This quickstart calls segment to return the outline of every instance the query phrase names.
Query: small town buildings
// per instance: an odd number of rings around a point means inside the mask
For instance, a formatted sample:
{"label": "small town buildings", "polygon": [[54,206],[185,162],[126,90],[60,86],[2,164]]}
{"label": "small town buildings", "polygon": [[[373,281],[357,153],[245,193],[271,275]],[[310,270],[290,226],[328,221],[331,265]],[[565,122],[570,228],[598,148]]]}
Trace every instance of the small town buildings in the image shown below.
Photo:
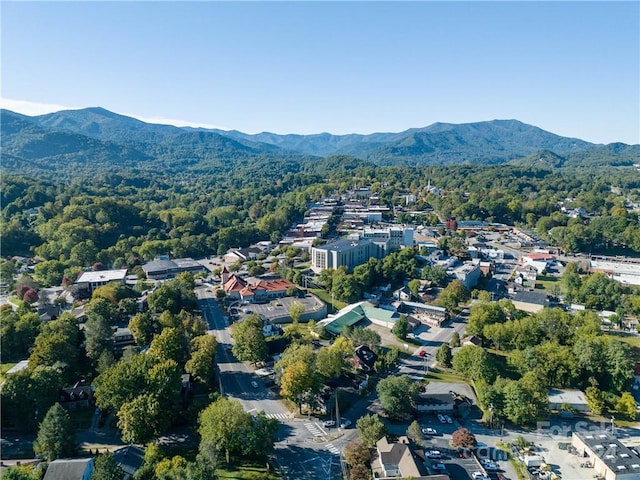
{"label": "small town buildings", "polygon": [[316,247],[312,247],[311,252],[311,258],[312,262],[311,267],[314,272],[318,273],[326,269],[337,269],[341,267],[346,267],[347,271],[352,271],[354,267],[367,262],[371,258],[382,258],[384,255],[384,251],[370,239],[353,239],[345,238]]}
{"label": "small town buildings", "polygon": [[381,480],[387,479],[404,478],[411,478],[414,480],[438,480],[449,479],[448,475],[430,475],[429,471],[426,467],[426,463],[423,450],[412,450],[409,439],[405,436],[400,436],[397,442],[389,442],[386,436],[377,441],[371,464],[374,478]]}
{"label": "small town buildings", "polygon": [[516,292],[512,300],[512,302],[516,309],[530,313],[537,313],[549,306],[549,302],[547,298],[546,294],[533,291],[526,291],[522,290]]}
{"label": "small town buildings", "polygon": [[623,284],[634,285],[640,285],[640,260],[631,258],[623,259],[607,257],[592,257],[589,262],[589,270],[592,272],[601,272],[605,274],[610,278],[615,280]]}
{"label": "small town buildings", "polygon": [[190,258],[180,258],[171,260],[167,258],[163,258],[161,259],[155,260],[142,265],[142,268],[145,273],[147,279],[152,280],[162,280],[171,279],[184,272],[189,272],[193,274],[206,271],[205,267],[200,263]]}
{"label": "small town buildings", "polygon": [[591,465],[595,473],[606,480],[637,480],[640,476],[640,457],[632,450],[628,447],[624,445],[615,437],[605,432],[594,432],[582,433],[573,431],[571,445],[576,449],[578,454],[584,457]]}
{"label": "small town buildings", "polygon": [[92,474],[94,470],[94,458],[80,458],[78,459],[61,459],[55,460],[49,463],[46,471],[43,480],[90,480]]}
{"label": "small town buildings", "polygon": [[222,288],[228,298],[243,301],[250,303],[263,303],[268,302],[273,299],[285,297],[290,289],[297,289],[296,285],[289,280],[278,277],[267,278],[261,279],[254,283],[250,283],[242,277],[232,274],[224,267],[221,276]]}
{"label": "small town buildings", "polygon": [[527,264],[522,266],[517,266],[514,273],[514,277],[513,282],[519,285],[526,287],[535,287],[535,283],[538,275],[538,270],[535,266],[530,264]]}
{"label": "small town buildings", "polygon": [[262,253],[261,249],[257,247],[249,247],[245,248],[237,248],[231,249],[225,254],[223,258],[225,262],[229,264],[233,264],[239,261],[242,262],[251,260],[255,260],[260,253]]}
{"label": "small town buildings", "polygon": [[398,312],[407,315],[419,323],[426,325],[440,327],[449,320],[449,316],[445,308],[417,302],[402,301],[398,307]]}
{"label": "small town buildings", "polygon": [[83,379],[70,386],[61,389],[59,395],[59,403],[65,408],[69,410],[74,410],[80,407],[89,407],[93,401],[93,388],[90,383]]}
{"label": "small town buildings", "polygon": [[479,264],[465,264],[453,270],[455,276],[468,290],[472,290],[477,284],[480,278],[482,273]]}
{"label": "small town buildings", "polygon": [[366,372],[370,372],[374,371],[375,362],[377,361],[378,357],[369,347],[365,345],[360,345],[355,350],[355,362],[356,366]]}
{"label": "small town buildings", "polygon": [[124,475],[125,480],[129,480],[141,467],[144,462],[145,449],[133,445],[129,445],[112,451],[114,459],[119,467],[124,471],[125,477]]}
{"label": "small town buildings", "polygon": [[78,278],[75,283],[82,289],[87,289],[92,293],[94,289],[112,282],[124,283],[128,269],[124,269],[113,270],[93,271],[83,272]]}
{"label": "small town buildings", "polygon": [[549,389],[549,410],[561,410],[569,408],[581,412],[589,412],[589,409],[584,392],[580,390],[570,389]]}

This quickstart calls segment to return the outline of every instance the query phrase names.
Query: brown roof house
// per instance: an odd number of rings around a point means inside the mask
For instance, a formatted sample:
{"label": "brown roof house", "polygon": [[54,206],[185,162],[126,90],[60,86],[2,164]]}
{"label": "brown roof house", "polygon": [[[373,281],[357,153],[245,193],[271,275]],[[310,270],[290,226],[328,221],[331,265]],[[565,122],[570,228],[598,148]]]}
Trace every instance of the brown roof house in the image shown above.
{"label": "brown roof house", "polygon": [[400,436],[397,443],[390,443],[385,435],[376,444],[376,450],[373,456],[372,467],[374,478],[381,480],[391,478],[411,478],[414,480],[435,480],[448,479],[448,476],[430,475],[424,461],[421,457],[423,456],[421,451],[412,451],[409,440],[406,436]]}

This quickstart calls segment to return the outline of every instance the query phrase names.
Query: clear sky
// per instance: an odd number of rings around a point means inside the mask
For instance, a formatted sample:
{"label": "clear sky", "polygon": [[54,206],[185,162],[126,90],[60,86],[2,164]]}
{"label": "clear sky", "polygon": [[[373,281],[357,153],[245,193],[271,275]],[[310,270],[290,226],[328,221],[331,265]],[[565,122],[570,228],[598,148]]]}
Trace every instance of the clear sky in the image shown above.
{"label": "clear sky", "polygon": [[640,2],[209,2],[1,2],[1,105],[26,114],[95,106],[157,122],[213,126],[253,133],[268,131],[279,133],[369,133],[379,131],[400,131],[437,122],[459,123],[514,118],[556,133],[598,143],[640,143]]}

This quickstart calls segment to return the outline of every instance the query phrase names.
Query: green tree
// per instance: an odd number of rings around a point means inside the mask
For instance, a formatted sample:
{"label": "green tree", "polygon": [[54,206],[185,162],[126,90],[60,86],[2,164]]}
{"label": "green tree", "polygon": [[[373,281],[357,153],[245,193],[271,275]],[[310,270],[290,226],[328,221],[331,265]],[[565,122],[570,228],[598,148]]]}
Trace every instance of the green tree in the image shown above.
{"label": "green tree", "polygon": [[402,340],[406,339],[409,327],[408,319],[405,315],[401,315],[395,323],[392,329],[392,333]]}
{"label": "green tree", "polygon": [[91,476],[91,480],[125,480],[125,472],[117,463],[112,453],[110,452],[106,452],[98,455],[95,459],[93,472]]}
{"label": "green tree", "polygon": [[418,393],[418,385],[405,375],[404,375],[399,377],[390,377],[380,380],[377,387],[377,391],[381,405],[387,415],[392,418],[397,419],[401,419],[405,418],[411,414],[415,407],[415,403]]}
{"label": "green tree", "polygon": [[232,332],[235,342],[233,346],[233,353],[238,360],[250,362],[254,364],[263,360],[267,354],[267,347],[262,328],[262,320],[255,314],[251,314],[244,320],[234,325]]}
{"label": "green tree", "polygon": [[636,420],[637,415],[636,408],[636,403],[634,397],[628,392],[624,392],[616,403],[616,411],[621,415],[630,420]]}
{"label": "green tree", "polygon": [[199,419],[199,433],[201,437],[201,444],[208,445],[225,454],[227,465],[231,460],[231,456],[240,454],[252,427],[250,414],[246,413],[238,401],[224,397],[220,397],[201,412]]}
{"label": "green tree", "polygon": [[483,348],[472,345],[467,345],[460,348],[453,357],[452,367],[458,372],[475,380],[483,380],[490,383],[496,378],[496,369],[494,363],[491,358]]}
{"label": "green tree", "polygon": [[589,409],[593,414],[597,415],[601,415],[604,411],[605,403],[603,392],[594,386],[588,386],[585,391],[585,396]]}
{"label": "green tree", "polygon": [[71,456],[75,450],[75,435],[71,419],[68,413],[59,403],[55,403],[47,412],[40,426],[36,440],[33,446],[34,452],[45,460],[50,461],[65,457]]}
{"label": "green tree", "polygon": [[217,343],[214,335],[202,335],[191,339],[191,355],[185,366],[185,371],[192,374],[198,380],[207,386],[212,382],[215,369],[215,358]]}
{"label": "green tree", "polygon": [[132,400],[123,404],[117,413],[118,419],[117,425],[121,432],[123,441],[130,443],[140,443],[145,444],[161,433],[168,425],[168,418],[156,396],[152,394],[145,393],[137,396]]}
{"label": "green tree", "polygon": [[310,393],[316,383],[315,372],[310,364],[303,361],[297,361],[285,367],[280,380],[281,384],[281,395],[293,401],[298,405],[300,413],[302,413],[302,405],[304,397]]}
{"label": "green tree", "polygon": [[303,304],[297,301],[294,301],[290,307],[290,316],[294,323],[298,323],[305,310],[305,308]]}
{"label": "green tree", "polygon": [[444,286],[447,278],[446,268],[438,265],[427,265],[422,270],[422,279],[430,281],[433,284],[437,286]]}
{"label": "green tree", "polygon": [[452,354],[451,349],[448,344],[443,343],[438,349],[436,353],[436,359],[439,364],[444,367],[449,368],[452,366]]}
{"label": "green tree", "polygon": [[351,329],[346,337],[350,339],[353,345],[358,346],[365,345],[372,349],[380,345],[381,341],[380,335],[374,330],[362,327],[356,327]]}
{"label": "green tree", "polygon": [[420,425],[417,420],[414,420],[409,426],[407,430],[406,435],[415,443],[419,445],[424,441],[424,436]]}
{"label": "green tree", "polygon": [[460,336],[458,332],[456,331],[454,331],[452,337],[450,341],[450,346],[451,348],[455,348],[460,347],[461,343],[460,340]]}
{"label": "green tree", "polygon": [[366,415],[357,420],[356,425],[360,438],[366,447],[373,448],[379,439],[386,435],[386,427],[377,414]]}
{"label": "green tree", "polygon": [[164,328],[160,334],[155,336],[148,350],[148,355],[152,356],[160,361],[169,360],[173,360],[178,364],[182,365],[185,363],[188,353],[187,339],[178,328]]}
{"label": "green tree", "polygon": [[412,280],[408,282],[408,287],[413,297],[418,298],[419,296],[419,292],[421,285],[421,283],[419,279],[412,279]]}
{"label": "green tree", "polygon": [[459,304],[470,299],[470,293],[459,280],[454,280],[441,291],[438,297],[437,301],[439,305],[445,308],[450,312],[457,310]]}
{"label": "green tree", "polygon": [[85,347],[87,356],[96,361],[105,350],[111,350],[113,347],[113,330],[108,320],[101,316],[93,314],[90,314],[85,324],[84,335],[85,333]]}
{"label": "green tree", "polygon": [[141,346],[144,345],[149,345],[156,334],[160,332],[160,325],[149,312],[137,313],[130,321],[128,327],[132,334],[137,345]]}

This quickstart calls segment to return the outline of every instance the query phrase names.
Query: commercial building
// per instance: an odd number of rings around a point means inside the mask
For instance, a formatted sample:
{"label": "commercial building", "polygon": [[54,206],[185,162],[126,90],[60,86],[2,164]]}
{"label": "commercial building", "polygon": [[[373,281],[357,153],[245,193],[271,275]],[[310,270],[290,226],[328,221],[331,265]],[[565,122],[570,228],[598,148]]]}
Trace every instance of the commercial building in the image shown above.
{"label": "commercial building", "polygon": [[365,263],[371,258],[382,258],[383,254],[383,250],[370,239],[350,239],[346,238],[330,243],[321,246],[313,247],[311,251],[312,269],[317,273],[325,269],[337,269],[344,266],[348,271],[352,271],[355,266]]}
{"label": "commercial building", "polygon": [[588,460],[596,474],[607,480],[636,480],[640,478],[640,457],[635,451],[624,445],[610,434],[602,432],[584,433],[573,432],[572,437],[572,446],[577,450],[578,454],[588,458]]}
{"label": "commercial building", "polygon": [[205,267],[200,263],[190,258],[181,258],[172,260],[166,259],[160,259],[149,262],[141,266],[148,280],[162,280],[174,278],[179,274],[185,272],[196,273],[205,271]]}
{"label": "commercial building", "polygon": [[110,282],[114,282],[124,283],[126,277],[127,269],[125,269],[83,272],[75,282],[79,288],[93,290]]}

